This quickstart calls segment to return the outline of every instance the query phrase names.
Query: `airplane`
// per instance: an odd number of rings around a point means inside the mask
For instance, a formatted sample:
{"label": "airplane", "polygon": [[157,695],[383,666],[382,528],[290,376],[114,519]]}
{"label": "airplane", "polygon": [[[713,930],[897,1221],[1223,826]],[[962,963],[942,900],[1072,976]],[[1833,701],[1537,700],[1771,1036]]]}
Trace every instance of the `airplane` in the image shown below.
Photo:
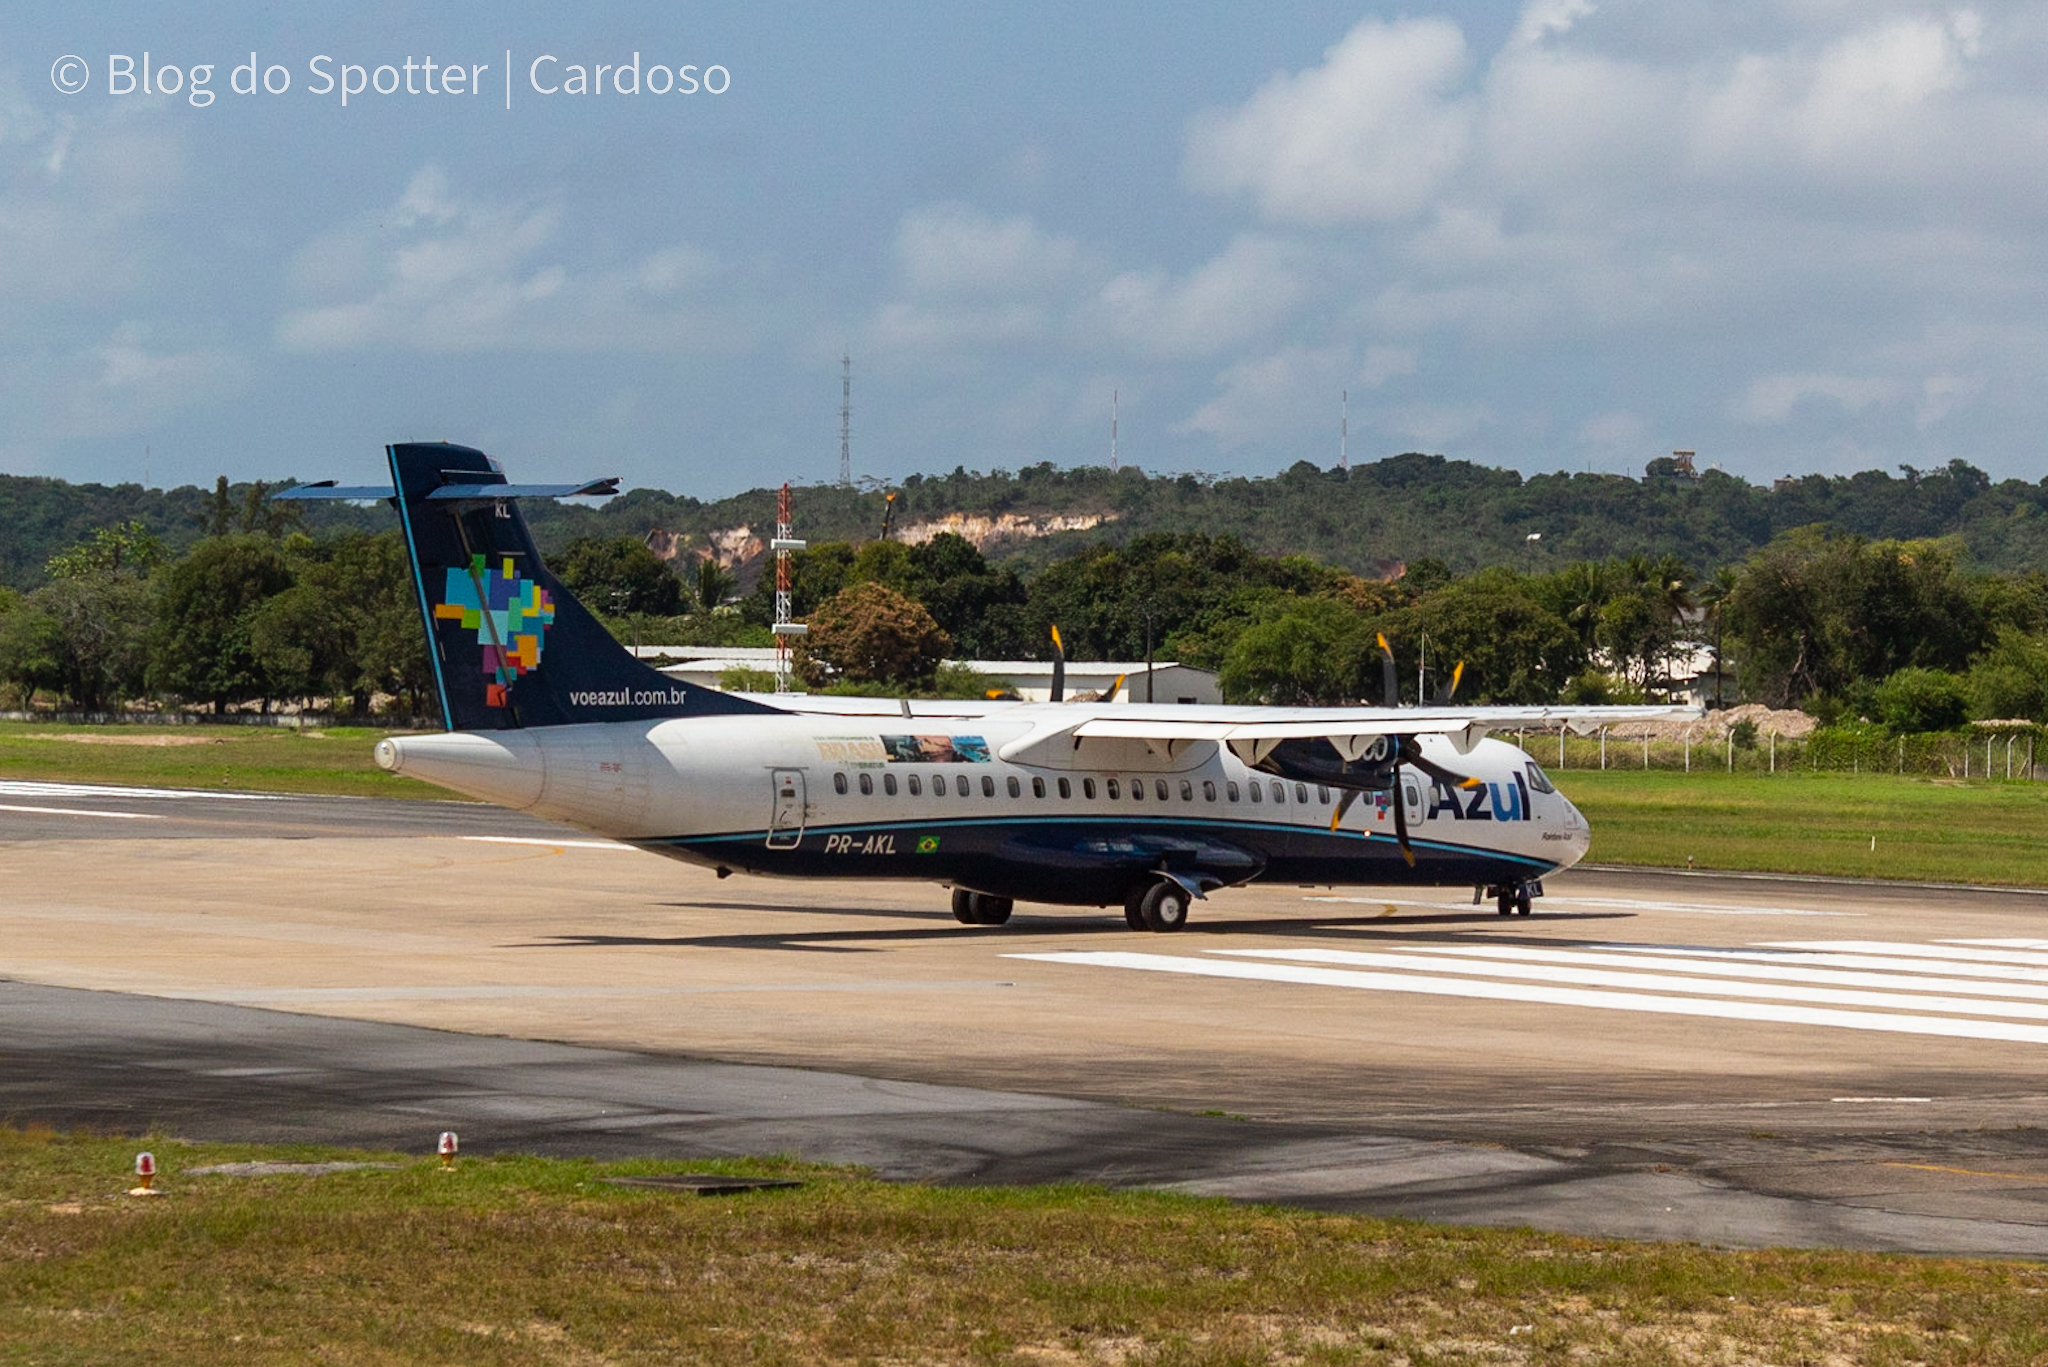
{"label": "airplane", "polygon": [[1208,893],[1258,882],[1326,886],[1470,886],[1502,915],[1530,913],[1544,877],[1578,862],[1590,846],[1587,821],[1528,754],[1488,732],[1567,723],[1583,733],[1612,722],[1698,715],[1680,706],[1452,706],[1448,687],[1427,705],[1400,707],[1384,638],[1386,706],[1317,708],[1092,702],[936,702],[728,693],[669,678],[625,650],[542,563],[519,501],[616,493],[616,478],[557,485],[514,485],[483,451],[443,442],[389,445],[390,486],[293,485],[277,499],[388,500],[399,513],[421,608],[444,733],[391,736],[374,747],[381,768],[714,871],[802,877],[920,880],[950,887],[955,919],[977,927],[1007,923],[1016,901],[1123,909],[1130,929],[1177,932]]}

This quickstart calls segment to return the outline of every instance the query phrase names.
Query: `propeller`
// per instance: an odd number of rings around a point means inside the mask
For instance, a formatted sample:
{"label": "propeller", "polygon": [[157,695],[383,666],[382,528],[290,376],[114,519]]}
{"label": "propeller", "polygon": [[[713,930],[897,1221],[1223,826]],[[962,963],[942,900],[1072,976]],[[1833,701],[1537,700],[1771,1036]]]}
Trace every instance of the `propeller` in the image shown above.
{"label": "propeller", "polygon": [[1057,624],[1052,624],[1050,633],[1055,653],[1054,667],[1050,692],[1050,701],[1056,703],[1064,701],[1065,654]]}
{"label": "propeller", "polygon": [[[1401,783],[1401,766],[1408,765],[1447,787],[1469,789],[1479,786],[1479,779],[1454,773],[1424,756],[1416,736],[1403,734],[1393,737],[1396,749],[1388,780],[1394,814],[1395,839],[1404,859],[1411,868],[1416,862],[1409,836]],[[1400,707],[1397,668],[1392,648],[1383,632],[1375,634],[1382,656],[1383,705],[1391,709]],[[1448,706],[1461,682],[1464,662],[1458,661],[1449,677],[1430,701],[1430,706]],[[1346,789],[1340,799],[1331,823],[1332,832],[1337,830],[1349,807],[1355,803],[1361,789]]]}

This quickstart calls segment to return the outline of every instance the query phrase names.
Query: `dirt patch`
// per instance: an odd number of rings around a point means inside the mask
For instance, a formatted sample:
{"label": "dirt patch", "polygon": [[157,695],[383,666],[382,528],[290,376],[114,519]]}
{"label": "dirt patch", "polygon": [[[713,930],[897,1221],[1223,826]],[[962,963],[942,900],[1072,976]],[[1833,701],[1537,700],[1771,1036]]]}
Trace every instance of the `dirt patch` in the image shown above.
{"label": "dirt patch", "polygon": [[150,734],[120,735],[89,733],[64,733],[57,735],[35,738],[58,741],[85,744],[151,747],[158,748],[225,744],[224,740],[215,737],[172,734]]}

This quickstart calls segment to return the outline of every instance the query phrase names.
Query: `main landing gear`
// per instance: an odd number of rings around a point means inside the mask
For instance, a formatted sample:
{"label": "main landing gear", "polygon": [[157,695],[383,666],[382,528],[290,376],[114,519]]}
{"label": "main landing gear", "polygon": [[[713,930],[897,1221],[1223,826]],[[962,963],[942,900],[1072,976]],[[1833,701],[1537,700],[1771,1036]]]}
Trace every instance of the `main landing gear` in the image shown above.
{"label": "main landing gear", "polygon": [[952,894],[951,912],[961,924],[995,926],[1006,924],[1012,913],[1014,900],[955,888]]}
{"label": "main landing gear", "polygon": [[1163,878],[1134,889],[1126,900],[1125,911],[1126,923],[1131,929],[1164,932],[1178,931],[1186,925],[1192,895],[1175,880]]}
{"label": "main landing gear", "polygon": [[[1483,889],[1483,895],[1494,897],[1496,904],[1497,914],[1504,917],[1513,914],[1526,916],[1532,913],[1532,886],[1540,893],[1540,885],[1522,884],[1489,886]],[[1475,895],[1475,903],[1481,899]]]}

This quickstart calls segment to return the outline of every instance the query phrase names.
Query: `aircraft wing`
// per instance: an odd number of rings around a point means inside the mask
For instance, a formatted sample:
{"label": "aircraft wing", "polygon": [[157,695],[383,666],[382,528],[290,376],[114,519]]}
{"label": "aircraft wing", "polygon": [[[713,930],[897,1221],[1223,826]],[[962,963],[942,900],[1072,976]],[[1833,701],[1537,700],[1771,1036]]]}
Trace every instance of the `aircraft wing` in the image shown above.
{"label": "aircraft wing", "polygon": [[1247,764],[1256,764],[1284,740],[1327,739],[1345,760],[1357,760],[1381,736],[1444,735],[1462,755],[1493,731],[1565,725],[1581,736],[1623,722],[1697,719],[1702,709],[1684,706],[1476,706],[1387,709],[1376,707],[1304,708],[1118,705],[1071,721],[1057,716],[1059,707],[1047,707],[1041,728],[1002,749],[1004,759],[1028,763],[1028,751],[1057,742],[1076,747],[1087,738],[1134,738],[1167,755],[1186,742],[1211,741],[1227,745]]}

